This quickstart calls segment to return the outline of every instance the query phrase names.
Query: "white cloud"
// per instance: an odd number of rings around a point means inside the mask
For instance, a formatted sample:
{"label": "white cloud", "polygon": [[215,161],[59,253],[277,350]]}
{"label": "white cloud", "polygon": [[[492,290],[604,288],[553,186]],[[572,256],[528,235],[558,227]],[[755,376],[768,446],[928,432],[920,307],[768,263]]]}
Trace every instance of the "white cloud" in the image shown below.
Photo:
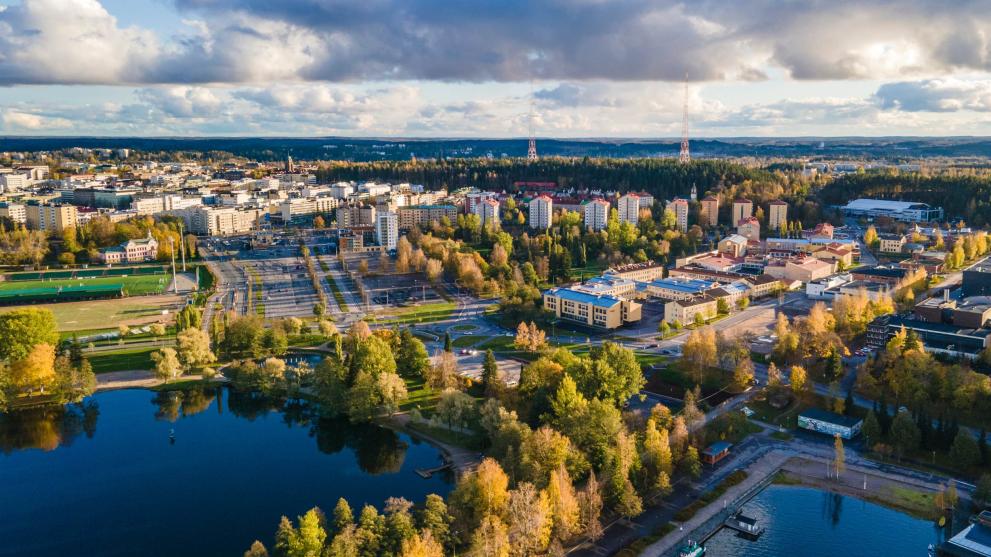
{"label": "white cloud", "polygon": [[875,98],[884,109],[896,109],[907,112],[948,112],[967,111],[986,112],[991,111],[991,80],[965,80],[953,78],[945,78],[906,82],[900,82],[884,84],[876,91]]}

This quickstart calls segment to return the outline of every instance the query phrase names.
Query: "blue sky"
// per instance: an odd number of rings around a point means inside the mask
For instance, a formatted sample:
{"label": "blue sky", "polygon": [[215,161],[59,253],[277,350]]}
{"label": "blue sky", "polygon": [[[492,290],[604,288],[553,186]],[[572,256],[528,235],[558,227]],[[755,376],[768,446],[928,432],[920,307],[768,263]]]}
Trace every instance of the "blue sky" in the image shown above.
{"label": "blue sky", "polygon": [[525,136],[532,90],[536,133],[543,137],[674,137],[680,133],[683,81],[687,74],[692,136],[987,135],[991,127],[991,12],[986,1],[716,0],[289,0],[0,0],[0,135],[294,135],[514,137]]}

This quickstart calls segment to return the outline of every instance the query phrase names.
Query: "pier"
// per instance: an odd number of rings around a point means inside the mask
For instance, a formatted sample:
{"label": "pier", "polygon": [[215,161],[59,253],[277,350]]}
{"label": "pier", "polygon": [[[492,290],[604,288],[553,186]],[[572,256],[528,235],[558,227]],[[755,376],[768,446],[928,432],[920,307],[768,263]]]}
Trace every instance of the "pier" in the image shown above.
{"label": "pier", "polygon": [[446,462],[439,466],[432,468],[427,469],[421,468],[415,469],[415,473],[421,477],[425,479],[431,478],[435,474],[447,470],[452,469],[454,463],[450,462]]}

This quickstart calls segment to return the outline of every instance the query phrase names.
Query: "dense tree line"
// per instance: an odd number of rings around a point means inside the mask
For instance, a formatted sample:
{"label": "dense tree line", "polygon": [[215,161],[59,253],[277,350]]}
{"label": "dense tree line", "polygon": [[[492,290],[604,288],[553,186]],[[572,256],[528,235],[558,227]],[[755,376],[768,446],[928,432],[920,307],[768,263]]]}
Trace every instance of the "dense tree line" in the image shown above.
{"label": "dense tree line", "polygon": [[944,208],[947,218],[961,218],[971,225],[982,227],[991,223],[991,176],[963,171],[953,171],[934,175],[919,173],[873,172],[847,174],[834,179],[817,194],[825,205],[842,205],[853,199],[862,197],[921,202]]}
{"label": "dense tree line", "polygon": [[792,172],[770,171],[721,160],[696,161],[684,166],[673,159],[653,158],[622,159],[608,158],[574,158],[550,157],[532,161],[517,159],[460,159],[429,161],[386,161],[362,163],[338,162],[323,164],[317,171],[318,181],[355,180],[378,180],[401,181],[423,184],[429,190],[475,187],[485,190],[514,191],[514,183],[528,181],[555,182],[559,191],[571,188],[625,191],[646,191],[661,200],[688,196],[694,184],[702,196],[706,191],[725,192],[726,196],[747,195],[758,201],[767,201],[778,198],[797,199],[805,195],[807,183]]}

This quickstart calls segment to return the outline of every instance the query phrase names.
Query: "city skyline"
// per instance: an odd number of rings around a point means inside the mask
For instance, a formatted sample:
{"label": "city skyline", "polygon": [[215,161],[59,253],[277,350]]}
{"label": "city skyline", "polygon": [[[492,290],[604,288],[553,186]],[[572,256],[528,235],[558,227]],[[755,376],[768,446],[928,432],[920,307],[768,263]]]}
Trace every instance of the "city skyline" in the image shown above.
{"label": "city skyline", "polygon": [[790,4],[754,0],[730,5],[719,2],[502,2],[471,6],[427,1],[410,3],[297,0],[275,3],[247,0],[3,0],[0,9],[0,134],[11,135],[464,137],[471,138],[526,137],[532,89],[535,133],[540,137],[677,138],[680,134],[683,80],[687,74],[691,137],[801,136],[984,135],[991,129],[991,56],[984,30],[988,19],[979,2],[846,2]]}

